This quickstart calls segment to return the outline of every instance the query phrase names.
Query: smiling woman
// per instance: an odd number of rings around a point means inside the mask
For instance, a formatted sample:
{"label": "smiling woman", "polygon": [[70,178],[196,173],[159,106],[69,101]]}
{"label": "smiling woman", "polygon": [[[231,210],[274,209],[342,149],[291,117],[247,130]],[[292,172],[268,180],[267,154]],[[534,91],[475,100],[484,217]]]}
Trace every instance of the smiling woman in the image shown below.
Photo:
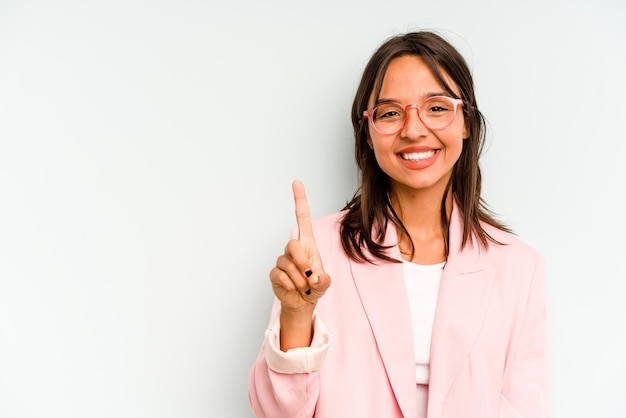
{"label": "smiling woman", "polygon": [[413,32],[391,38],[381,45],[367,64],[352,107],[356,159],[360,172],[360,187],[343,211],[312,220],[303,183],[293,181],[297,228],[269,276],[276,296],[265,340],[250,375],[249,392],[251,406],[257,417],[417,417],[422,418],[495,417],[548,417],[548,377],[544,264],[542,255],[518,239],[487,210],[482,199],[479,158],[484,141],[484,121],[476,102],[472,77],[463,57],[444,39],[431,32]]}
{"label": "smiling woman", "polygon": [[[381,113],[380,108],[382,103],[383,111],[391,102],[412,103],[423,103],[419,105],[399,105],[407,110],[415,106],[415,111],[403,112],[402,122],[394,132],[382,133],[375,129],[369,129],[368,145],[373,149],[377,163],[389,178],[392,189],[411,189],[420,190],[420,194],[433,196],[437,202],[444,193],[449,181],[455,164],[461,154],[463,147],[463,140],[467,135],[468,128],[461,112],[456,113],[456,108],[461,100],[442,96],[442,87],[423,58],[412,55],[405,55],[391,61],[385,75],[378,99],[372,95],[370,105],[377,105],[380,110],[370,112],[376,117],[368,118],[373,128],[379,126],[392,116],[391,112]],[[415,261],[425,264],[430,264],[445,260],[441,259],[434,260],[423,259]],[[458,89],[450,79],[446,83],[452,87],[455,96],[459,97]],[[442,248],[441,257],[446,257]]]}

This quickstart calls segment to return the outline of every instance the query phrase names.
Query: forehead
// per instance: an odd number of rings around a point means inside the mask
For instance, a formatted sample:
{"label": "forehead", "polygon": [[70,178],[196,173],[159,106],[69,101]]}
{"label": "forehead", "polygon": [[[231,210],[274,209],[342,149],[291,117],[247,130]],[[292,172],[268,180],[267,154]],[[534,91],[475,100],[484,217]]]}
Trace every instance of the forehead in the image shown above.
{"label": "forehead", "polygon": [[[435,94],[450,95],[446,88],[439,80],[427,61],[422,56],[406,55],[394,59],[390,62],[384,75],[381,88],[380,93],[378,98],[370,97],[375,100],[380,99],[402,101],[410,100],[414,102],[419,99]],[[459,94],[458,88],[450,76],[443,69],[437,68],[447,85],[455,94]]]}

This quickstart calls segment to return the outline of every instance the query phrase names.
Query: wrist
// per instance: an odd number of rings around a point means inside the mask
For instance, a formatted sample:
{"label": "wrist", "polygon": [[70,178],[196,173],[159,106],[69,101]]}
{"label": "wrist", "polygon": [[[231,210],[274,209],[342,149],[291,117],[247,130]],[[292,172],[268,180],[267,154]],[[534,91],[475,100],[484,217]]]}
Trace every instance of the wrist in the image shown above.
{"label": "wrist", "polygon": [[303,347],[308,347],[311,343],[313,335],[313,314],[314,306],[307,309],[289,310],[281,311],[280,318],[280,350],[286,351],[292,348]]}
{"label": "wrist", "polygon": [[283,304],[280,311],[281,319],[290,320],[295,320],[297,321],[305,319],[311,319],[313,315],[315,309],[316,303],[305,303],[298,307],[287,307]]}

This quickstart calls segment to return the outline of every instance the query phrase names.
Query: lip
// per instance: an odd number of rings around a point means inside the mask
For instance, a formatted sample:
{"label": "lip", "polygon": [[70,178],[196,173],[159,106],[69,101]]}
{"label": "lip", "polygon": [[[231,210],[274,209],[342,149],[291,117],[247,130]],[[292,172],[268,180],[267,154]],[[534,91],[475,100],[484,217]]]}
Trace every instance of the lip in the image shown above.
{"label": "lip", "polygon": [[[398,158],[402,165],[411,170],[419,170],[424,169],[431,166],[436,162],[441,150],[440,149],[420,146],[414,146],[403,149],[396,154]],[[402,157],[403,154],[424,153],[428,153],[429,152],[434,152],[434,154],[430,157],[418,160],[407,160]]]}

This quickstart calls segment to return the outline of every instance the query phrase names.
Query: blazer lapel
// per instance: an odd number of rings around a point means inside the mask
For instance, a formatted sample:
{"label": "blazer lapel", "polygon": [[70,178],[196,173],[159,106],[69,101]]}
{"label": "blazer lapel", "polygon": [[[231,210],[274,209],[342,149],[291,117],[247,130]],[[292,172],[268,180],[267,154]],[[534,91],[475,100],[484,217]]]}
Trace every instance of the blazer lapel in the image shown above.
{"label": "blazer lapel", "polygon": [[455,379],[468,356],[478,337],[484,321],[492,292],[493,274],[477,242],[469,243],[460,251],[463,229],[463,219],[455,205],[450,222],[450,251],[441,282],[435,318],[431,345],[429,397],[429,417],[439,416],[439,411]]}
{"label": "blazer lapel", "polygon": [[[358,263],[351,260],[351,267],[353,279],[363,307],[372,329],[389,380],[399,406],[404,416],[415,416],[417,412],[417,406],[415,382],[415,367],[413,337],[408,298],[405,284],[402,263],[377,262],[377,266],[369,263]],[[390,226],[387,230],[385,244],[393,246],[389,254],[394,258],[401,259],[397,243],[397,235],[394,227]]]}

